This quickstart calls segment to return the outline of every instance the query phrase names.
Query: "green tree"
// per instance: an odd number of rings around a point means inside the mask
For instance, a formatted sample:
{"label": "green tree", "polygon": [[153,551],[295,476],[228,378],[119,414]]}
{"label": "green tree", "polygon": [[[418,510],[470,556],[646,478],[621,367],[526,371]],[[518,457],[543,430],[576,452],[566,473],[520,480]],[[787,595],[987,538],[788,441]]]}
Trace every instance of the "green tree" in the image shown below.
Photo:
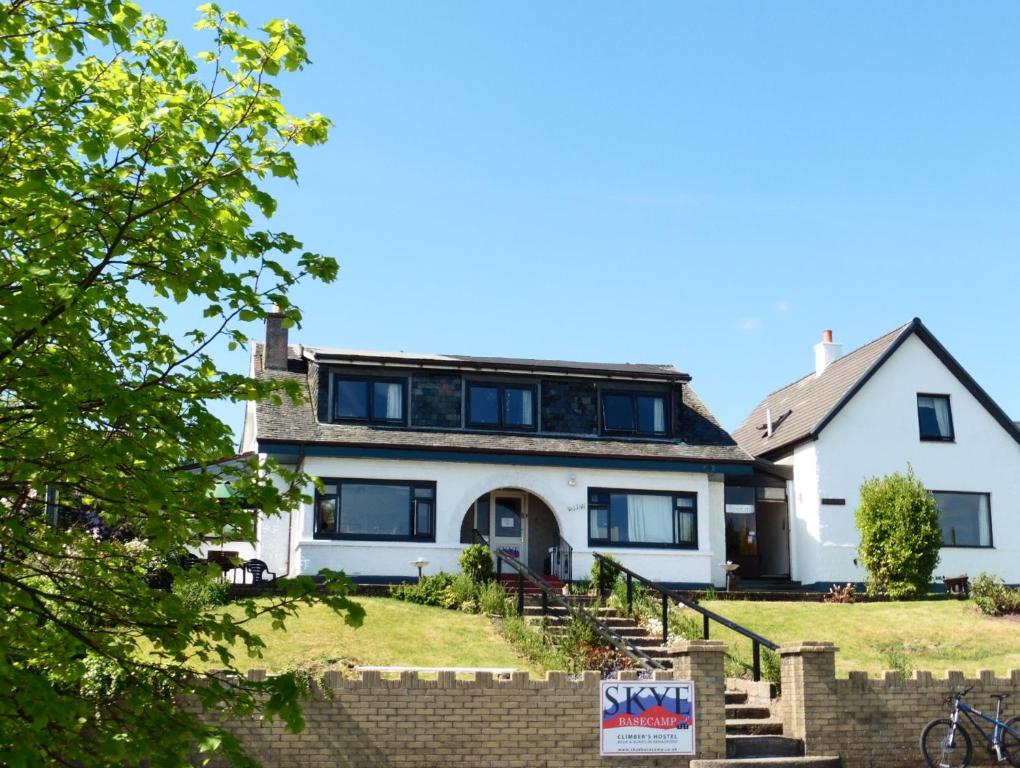
{"label": "green tree", "polygon": [[[277,715],[299,728],[299,680],[285,674],[263,682],[191,674],[192,662],[212,660],[228,673],[235,669],[234,653],[257,655],[264,643],[245,628],[249,618],[268,612],[280,627],[304,601],[323,599],[351,624],[360,622],[363,610],[346,598],[349,581],[327,573],[327,590],[315,597],[310,578],[290,580],[279,599],[246,603],[244,620],[232,619],[186,590],[152,588],[162,581],[196,579],[178,560],[188,545],[250,523],[250,508],[276,514],[300,502],[308,477],[271,464],[264,475],[251,461],[235,465],[230,501],[214,500],[215,462],[234,451],[230,430],[209,412],[207,401],[297,397],[300,393],[219,370],[210,355],[216,345],[244,343],[236,322],[258,320],[274,302],[293,324],[301,319],[287,292],[303,276],[331,281],[338,271],[334,259],[305,251],[292,235],[262,228],[276,204],[264,187],[269,177],[297,179],[292,148],[324,142],[329,124],[323,116],[291,117],[281,102],[276,77],[307,63],[304,37],[291,23],[272,20],[250,36],[241,17],[204,5],[197,26],[209,35],[210,51],[195,58],[167,36],[165,22],[124,0],[10,0],[0,5],[0,686],[0,765],[185,765],[191,745],[246,762],[235,739],[194,716],[194,708]],[[170,335],[164,310],[175,303],[195,318],[187,334]]]}
{"label": "green tree", "polygon": [[868,593],[887,595],[894,598],[911,598],[923,595],[927,590],[939,560],[942,541],[939,510],[935,499],[915,475],[911,467],[906,474],[898,473],[866,480],[860,488],[860,504],[856,512],[856,522],[861,538],[858,550],[860,559],[869,574]]}

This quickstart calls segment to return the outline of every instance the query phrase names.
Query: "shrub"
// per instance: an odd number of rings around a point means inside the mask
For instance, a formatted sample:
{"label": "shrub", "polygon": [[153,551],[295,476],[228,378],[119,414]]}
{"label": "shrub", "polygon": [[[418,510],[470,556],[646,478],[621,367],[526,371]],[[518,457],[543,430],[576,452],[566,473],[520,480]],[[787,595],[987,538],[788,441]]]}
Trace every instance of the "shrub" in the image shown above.
{"label": "shrub", "polygon": [[984,614],[994,616],[1013,613],[1020,613],[1020,590],[1008,588],[1000,577],[981,572],[971,583],[970,595],[975,603]]}
{"label": "shrub", "polygon": [[620,576],[620,571],[618,567],[618,562],[614,557],[606,555],[604,560],[595,559],[592,564],[590,573],[592,582],[596,587],[598,596],[601,597],[609,594],[613,592]]}
{"label": "shrub", "polygon": [[209,607],[224,605],[229,601],[229,585],[217,577],[196,569],[183,577],[179,577],[173,582],[172,591],[190,610],[199,611]]}
{"label": "shrub", "polygon": [[418,583],[390,585],[390,597],[408,602],[431,606],[444,607],[444,596],[448,587],[453,584],[454,575],[442,572],[429,576],[423,576]]}
{"label": "shrub", "polygon": [[472,544],[463,550],[459,559],[459,564],[462,572],[467,575],[474,582],[479,584],[493,580],[493,560],[489,548],[480,544]]}
{"label": "shrub", "polygon": [[508,605],[508,596],[504,588],[497,582],[493,580],[484,584],[479,588],[478,599],[480,611],[488,615],[492,615],[505,616],[512,613]]}
{"label": "shrub", "polygon": [[444,590],[441,600],[442,607],[461,610],[473,613],[478,612],[479,604],[478,598],[480,585],[476,582],[466,573],[461,573],[454,576],[453,580]]}
{"label": "shrub", "polygon": [[859,557],[869,576],[868,589],[869,594],[883,594],[893,598],[911,598],[923,595],[927,590],[938,562],[942,539],[937,502],[914,474],[911,467],[906,474],[898,473],[866,480],[860,488],[860,504],[856,513],[856,523],[861,535]]}

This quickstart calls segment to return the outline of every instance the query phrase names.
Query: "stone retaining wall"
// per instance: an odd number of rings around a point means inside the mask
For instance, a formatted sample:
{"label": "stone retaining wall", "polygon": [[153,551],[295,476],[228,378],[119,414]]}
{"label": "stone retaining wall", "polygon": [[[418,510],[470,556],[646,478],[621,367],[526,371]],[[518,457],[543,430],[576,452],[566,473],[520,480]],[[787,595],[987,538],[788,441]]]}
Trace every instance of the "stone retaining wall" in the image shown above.
{"label": "stone retaining wall", "polygon": [[[323,685],[303,707],[307,728],[299,734],[289,733],[280,721],[240,720],[228,726],[267,768],[403,766],[418,768],[446,766],[490,766],[524,768],[589,768],[602,765],[620,765],[622,758],[599,757],[599,674],[591,671],[575,680],[560,672],[550,672],[544,680],[531,679],[527,673],[513,673],[506,681],[487,673],[475,673],[471,679],[458,679],[453,671],[443,671],[433,680],[408,671],[396,679],[385,679],[377,672],[363,672],[361,678],[349,679],[328,672]],[[696,740],[700,756],[723,757],[725,752],[723,644],[711,641],[694,641],[685,646],[673,672],[656,672],[656,679],[696,679]],[[690,758],[664,757],[626,757],[627,766],[687,766]]]}
{"label": "stone retaining wall", "polygon": [[[1012,670],[1008,677],[996,677],[992,671],[982,671],[977,678],[966,678],[962,672],[952,671],[945,676],[935,677],[929,672],[917,672],[910,678],[888,671],[883,678],[871,678],[864,672],[851,672],[846,680],[835,678],[835,646],[828,643],[801,643],[780,647],[779,652],[782,659],[782,696],[780,704],[786,735],[803,738],[809,755],[841,755],[844,768],[894,768],[922,764],[918,739],[927,721],[947,715],[948,705],[943,701],[951,689],[974,685],[966,700],[977,708],[995,714],[995,703],[988,695],[992,693],[1010,693],[1005,712],[1020,713],[1020,670]],[[974,743],[974,765],[990,764],[979,735],[970,728]]]}

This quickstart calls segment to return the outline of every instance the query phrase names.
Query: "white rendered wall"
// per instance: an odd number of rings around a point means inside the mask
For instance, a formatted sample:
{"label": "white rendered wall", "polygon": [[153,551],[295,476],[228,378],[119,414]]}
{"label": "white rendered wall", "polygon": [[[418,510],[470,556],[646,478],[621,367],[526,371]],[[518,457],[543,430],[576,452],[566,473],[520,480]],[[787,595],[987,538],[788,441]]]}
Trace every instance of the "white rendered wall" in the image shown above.
{"label": "white rendered wall", "polygon": [[[821,433],[818,440],[798,448],[794,455],[798,540],[798,578],[805,583],[863,581],[866,572],[853,564],[859,539],[854,520],[861,483],[867,478],[907,470],[908,462],[924,484],[932,490],[990,493],[993,548],[943,548],[935,577],[991,572],[1011,583],[1020,583],[1020,447],[916,335],[908,339]],[[920,441],[916,398],[918,393],[949,394],[955,435],[955,442]],[[822,497],[846,499],[845,506],[820,505]]]}
{"label": "white rendered wall", "polygon": [[[688,550],[596,547],[597,551],[611,553],[639,573],[660,581],[723,585],[723,485],[721,479],[702,473],[556,468],[493,464],[309,457],[302,468],[311,476],[330,478],[436,481],[436,543],[408,542],[374,542],[314,540],[314,509],[307,503],[292,515],[290,574],[316,574],[322,567],[345,571],[350,576],[412,576],[417,572],[409,563],[421,556],[430,562],[425,573],[459,571],[461,523],[476,498],[498,488],[522,489],[540,497],[552,510],[562,535],[574,548],[573,578],[586,577],[593,560],[588,542],[587,505],[589,487],[692,492],[697,494],[699,548]],[[265,520],[260,530],[260,549],[266,562],[285,570],[286,526]],[[567,480],[576,478],[573,487]],[[306,494],[313,496],[311,485]]]}

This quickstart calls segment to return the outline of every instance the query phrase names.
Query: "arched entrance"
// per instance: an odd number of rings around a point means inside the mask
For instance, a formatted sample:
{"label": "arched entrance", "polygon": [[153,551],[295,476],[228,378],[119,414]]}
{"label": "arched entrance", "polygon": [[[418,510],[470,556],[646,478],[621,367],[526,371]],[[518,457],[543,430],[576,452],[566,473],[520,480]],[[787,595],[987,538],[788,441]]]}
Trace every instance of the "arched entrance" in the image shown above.
{"label": "arched entrance", "polygon": [[548,505],[539,497],[525,490],[514,488],[499,488],[481,495],[466,511],[461,526],[461,543],[473,543],[473,530],[478,530],[488,541],[492,548],[504,551],[520,560],[538,574],[558,576],[562,568],[559,559],[560,531],[555,517]]}

